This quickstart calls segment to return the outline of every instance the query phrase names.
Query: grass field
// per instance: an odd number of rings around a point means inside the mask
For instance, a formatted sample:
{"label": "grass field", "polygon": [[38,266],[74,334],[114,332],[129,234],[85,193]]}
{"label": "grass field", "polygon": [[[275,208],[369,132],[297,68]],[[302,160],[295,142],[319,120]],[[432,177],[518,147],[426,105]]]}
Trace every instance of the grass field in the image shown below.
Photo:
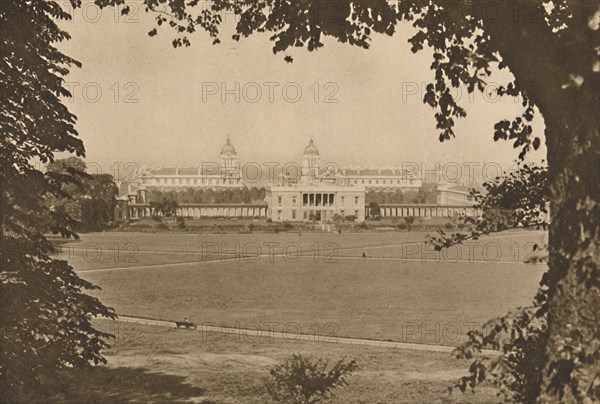
{"label": "grass field", "polygon": [[[540,265],[527,265],[522,262],[531,252],[533,244],[542,242],[543,233],[521,230],[479,240],[444,254],[436,253],[423,244],[425,233],[411,232],[377,233],[231,234],[109,233],[83,234],[81,240],[64,246],[62,256],[68,259],[82,276],[103,288],[95,294],[120,314],[172,320],[187,318],[193,322],[255,329],[367,338],[455,346],[469,329],[480,327],[486,320],[531,303],[544,267]],[[261,378],[268,374],[268,367],[293,352],[302,352],[334,358],[345,356],[355,357],[364,367],[337,402],[371,403],[376,402],[494,402],[489,390],[476,398],[466,396],[448,397],[446,391],[448,384],[460,374],[465,364],[450,359],[448,354],[286,341],[260,345],[253,341],[201,341],[191,332],[146,327],[125,343],[120,340],[110,352],[110,373],[123,366],[145,369],[160,369],[164,373],[183,377],[182,389],[198,388],[198,402],[264,402]]]}
{"label": "grass field", "polygon": [[467,362],[451,359],[448,354],[397,350],[387,348],[351,347],[340,345],[261,339],[250,342],[221,334],[204,334],[167,328],[101,321],[99,327],[118,335],[107,356],[108,366],[82,371],[69,371],[61,378],[60,393],[53,395],[47,402],[61,402],[107,404],[131,402],[148,403],[195,403],[244,404],[273,403],[266,393],[264,386],[270,367],[286,359],[293,353],[336,360],[345,357],[357,360],[358,369],[349,379],[349,385],[336,391],[332,404],[361,404],[470,403],[486,404],[499,402],[492,388],[484,387],[473,393],[462,394],[458,390],[449,395],[448,387],[465,372]]}
{"label": "grass field", "polygon": [[[228,235],[128,234],[110,233],[85,235],[70,251],[68,246],[62,254],[73,254],[72,264],[85,278],[103,287],[99,295],[105,303],[115,308],[117,313],[174,320],[186,317],[194,322],[254,328],[287,327],[291,331],[414,342],[454,345],[470,328],[481,325],[490,318],[530,303],[544,267],[524,264],[515,257],[520,248],[523,257],[530,242],[541,238],[541,233],[520,233],[509,237],[485,239],[463,249],[460,260],[450,253],[445,257],[425,250],[420,233],[374,234],[344,234]],[[255,255],[260,248],[262,256]],[[292,252],[282,256],[282,251]]]}

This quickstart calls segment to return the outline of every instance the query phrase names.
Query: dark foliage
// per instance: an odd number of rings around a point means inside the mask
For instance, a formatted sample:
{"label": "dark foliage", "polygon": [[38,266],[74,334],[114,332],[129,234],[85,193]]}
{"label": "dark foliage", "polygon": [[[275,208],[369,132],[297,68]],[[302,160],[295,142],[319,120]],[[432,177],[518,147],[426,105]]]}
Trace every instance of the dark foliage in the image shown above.
{"label": "dark foliage", "polygon": [[217,203],[264,203],[266,189],[264,187],[258,188],[255,187],[249,188],[244,187],[239,189],[219,189],[185,188],[168,191],[157,189],[147,189],[147,200],[157,202],[165,198],[181,203],[208,203],[212,204]]}
{"label": "dark foliage", "polygon": [[43,395],[45,389],[43,376],[65,367],[78,367],[105,362],[100,350],[107,346],[105,340],[110,335],[96,329],[90,320],[95,317],[114,317],[114,312],[84,292],[96,287],[78,276],[66,261],[52,258],[54,247],[41,232],[40,224],[47,220],[52,231],[66,237],[78,237],[73,232],[76,222],[66,211],[49,209],[44,201],[46,197],[68,198],[67,186],[77,186],[77,176],[41,171],[40,164],[52,162],[56,152],[68,152],[83,155],[85,149],[74,128],[75,118],[59,99],[70,95],[62,85],[70,66],[79,64],[56,49],[55,44],[70,37],[58,27],[56,21],[70,18],[57,2],[37,0],[19,1],[3,0],[0,9],[0,80],[2,87],[0,102],[0,150],[0,209],[2,232],[0,243],[0,324],[2,328],[2,340],[0,346],[0,402],[23,402],[33,395]]}
{"label": "dark foliage", "polygon": [[294,354],[291,358],[280,364],[273,367],[270,371],[270,379],[266,386],[268,392],[275,401],[293,404],[313,404],[334,397],[333,390],[337,388],[348,384],[346,379],[358,368],[354,360],[346,362],[344,358],[330,366],[329,361]]}

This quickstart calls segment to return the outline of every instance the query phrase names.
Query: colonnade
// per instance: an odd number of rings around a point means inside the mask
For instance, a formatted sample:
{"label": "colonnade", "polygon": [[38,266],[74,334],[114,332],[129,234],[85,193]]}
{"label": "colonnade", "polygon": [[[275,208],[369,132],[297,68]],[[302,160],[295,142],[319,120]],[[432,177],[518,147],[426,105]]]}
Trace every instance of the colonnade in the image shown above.
{"label": "colonnade", "polygon": [[335,202],[335,193],[322,193],[310,192],[308,193],[302,193],[302,206],[333,206]]}
{"label": "colonnade", "polygon": [[[455,206],[433,205],[429,206],[417,205],[380,205],[380,213],[381,217],[445,217],[458,215],[463,216],[475,217],[481,215],[480,210],[474,207],[466,206]],[[370,208],[367,206],[365,211],[366,217],[370,217]]]}
{"label": "colonnade", "polygon": [[[192,205],[184,206],[186,205],[177,207],[176,212],[176,216],[190,218],[215,217],[236,217],[259,218],[265,218],[267,214],[267,205]],[[151,208],[146,204],[132,204],[128,206],[128,213],[130,218],[137,218],[148,217],[152,215]]]}

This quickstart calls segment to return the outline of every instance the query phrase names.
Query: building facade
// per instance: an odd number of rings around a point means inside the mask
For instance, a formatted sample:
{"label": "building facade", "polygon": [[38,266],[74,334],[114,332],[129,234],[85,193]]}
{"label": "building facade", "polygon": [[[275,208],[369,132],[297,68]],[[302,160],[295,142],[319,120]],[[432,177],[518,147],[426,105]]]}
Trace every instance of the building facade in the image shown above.
{"label": "building facade", "polygon": [[308,221],[325,222],[343,219],[361,222],[365,221],[365,187],[360,185],[348,185],[342,184],[331,170],[323,170],[320,166],[320,159],[318,150],[311,139],[302,156],[302,171],[299,180],[286,178],[282,173],[280,180],[282,184],[268,186],[266,194],[267,210],[267,217],[275,221],[287,221],[291,222]]}
{"label": "building facade", "polygon": [[418,174],[414,172],[409,172],[400,168],[339,168],[337,165],[329,163],[322,163],[319,152],[313,140],[311,139],[303,154],[302,171],[302,177],[308,176],[316,183],[321,183],[336,184],[340,186],[362,186],[368,191],[374,190],[379,191],[410,190],[418,190],[422,185],[422,181]]}
{"label": "building facade", "polygon": [[350,187],[324,184],[304,185],[299,184],[286,186],[272,186],[267,189],[267,217],[279,222],[286,221],[293,222],[306,221],[327,222],[342,218],[361,222],[365,221],[365,187]]}
{"label": "building facade", "polygon": [[437,195],[437,204],[447,206],[447,205],[456,206],[467,206],[472,207],[475,203],[474,199],[470,194],[470,188],[462,185],[448,184],[437,185],[436,191]]}
{"label": "building facade", "polygon": [[232,189],[244,187],[242,180],[240,165],[238,161],[236,150],[228,137],[226,143],[222,148],[219,157],[219,162],[203,163],[202,166],[183,168],[160,168],[145,170],[138,175],[134,179],[140,187],[151,187],[161,190],[168,190],[194,187],[195,188]]}

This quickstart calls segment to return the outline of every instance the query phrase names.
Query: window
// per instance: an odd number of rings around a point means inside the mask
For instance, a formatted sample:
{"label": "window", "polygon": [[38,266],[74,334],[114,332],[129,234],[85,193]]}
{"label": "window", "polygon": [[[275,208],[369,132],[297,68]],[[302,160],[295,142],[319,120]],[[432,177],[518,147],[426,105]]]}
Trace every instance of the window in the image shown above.
{"label": "window", "polygon": [[359,201],[359,197],[357,196],[355,196],[355,202],[354,200],[355,205],[358,205]]}
{"label": "window", "polygon": [[365,184],[365,180],[363,178],[362,183],[363,184]]}
{"label": "window", "polygon": [[282,219],[282,211],[280,210],[278,210],[277,215],[277,219],[280,220]]}
{"label": "window", "polygon": [[303,201],[303,206],[307,206],[308,202],[308,194],[304,194],[302,195]]}
{"label": "window", "polygon": [[383,183],[384,184],[386,184],[386,180],[384,178]]}
{"label": "window", "polygon": [[292,197],[292,206],[295,207],[297,202],[297,198],[295,197],[296,196]]}
{"label": "window", "polygon": [[376,184],[379,184],[379,180],[376,180]]}
{"label": "window", "polygon": [[309,212],[305,211],[303,213],[303,218],[306,220],[308,217],[308,213]]}
{"label": "window", "polygon": [[368,183],[371,184],[372,182],[372,181],[370,178]]}
{"label": "window", "polygon": [[354,213],[355,218],[358,218],[359,212],[359,210],[355,210],[355,215]]}
{"label": "window", "polygon": [[342,195],[340,201],[343,206],[345,202],[345,197],[343,196]]}
{"label": "window", "polygon": [[355,178],[354,183],[355,184],[357,184],[357,180]]}
{"label": "window", "polygon": [[278,206],[281,206],[282,204],[282,196],[278,196]]}
{"label": "window", "polygon": [[296,210],[292,210],[292,219],[294,219],[295,221],[296,217]]}

